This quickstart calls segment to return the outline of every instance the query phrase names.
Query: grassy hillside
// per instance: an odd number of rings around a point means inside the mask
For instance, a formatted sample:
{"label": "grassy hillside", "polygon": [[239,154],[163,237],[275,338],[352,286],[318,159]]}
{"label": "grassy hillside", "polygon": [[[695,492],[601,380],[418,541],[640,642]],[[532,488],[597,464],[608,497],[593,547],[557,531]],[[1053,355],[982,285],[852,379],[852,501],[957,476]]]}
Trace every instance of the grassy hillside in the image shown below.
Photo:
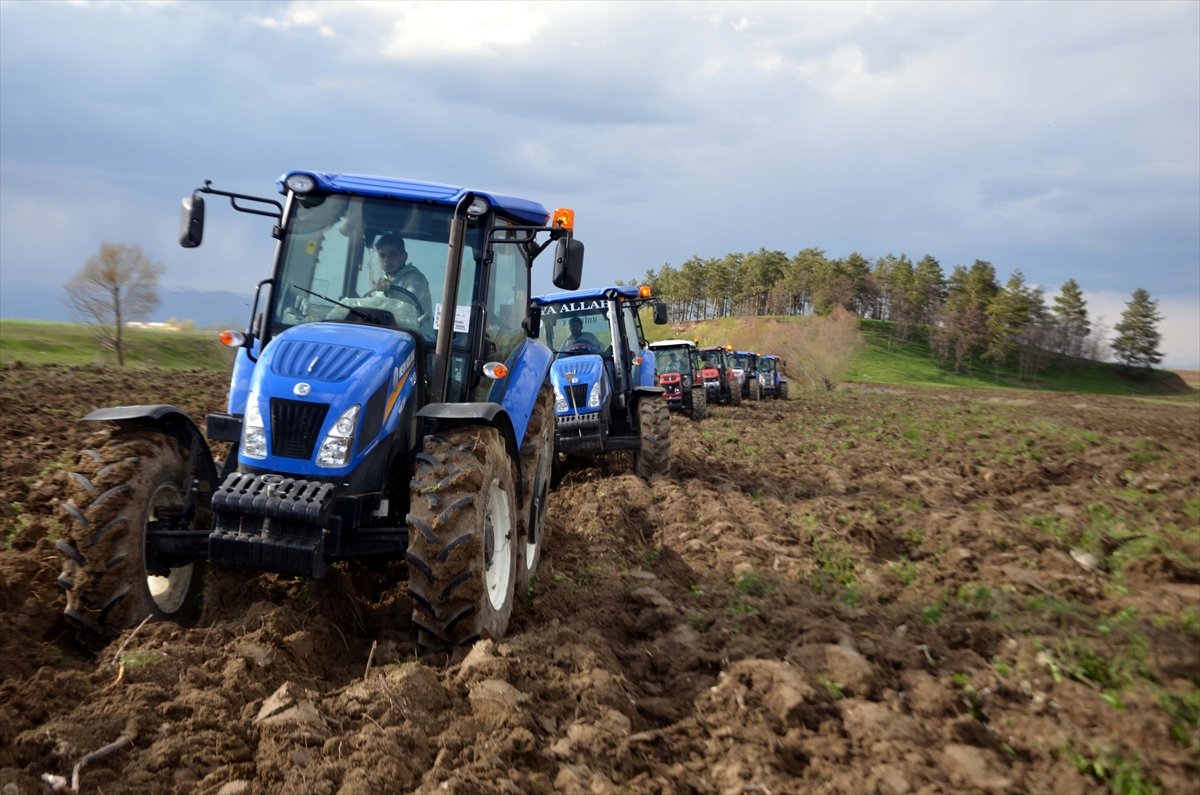
{"label": "grassy hillside", "polygon": [[[858,320],[859,345],[851,345],[838,334],[814,333],[811,327],[824,321],[817,317],[726,318],[704,322],[654,326],[648,317],[642,320],[651,340],[679,337],[698,340],[702,345],[729,344],[739,349],[779,354],[789,361],[789,374],[803,384],[805,364],[813,358],[838,358],[839,350],[827,350],[830,346],[850,351],[834,381],[866,384],[984,388],[1029,389],[1102,394],[1158,396],[1171,395],[1170,399],[1197,402],[1200,393],[1174,372],[1162,369],[1134,375],[1120,365],[1087,361],[1074,368],[1057,368],[1052,364],[1033,381],[1019,381],[1015,368],[1005,368],[997,372],[987,363],[978,364],[971,374],[957,375],[939,365],[923,339],[900,343],[891,340],[892,324],[884,321]],[[828,348],[818,356],[811,349],[814,344]]]}
{"label": "grassy hillside", "polygon": [[[100,345],[88,326],[81,324],[1,319],[0,324],[0,366],[18,361],[33,364],[116,365],[116,355]],[[226,370],[232,365],[233,353],[220,344],[215,332],[173,331],[146,329],[129,329],[126,333],[126,365],[132,367],[152,366],[173,369],[196,368]]]}

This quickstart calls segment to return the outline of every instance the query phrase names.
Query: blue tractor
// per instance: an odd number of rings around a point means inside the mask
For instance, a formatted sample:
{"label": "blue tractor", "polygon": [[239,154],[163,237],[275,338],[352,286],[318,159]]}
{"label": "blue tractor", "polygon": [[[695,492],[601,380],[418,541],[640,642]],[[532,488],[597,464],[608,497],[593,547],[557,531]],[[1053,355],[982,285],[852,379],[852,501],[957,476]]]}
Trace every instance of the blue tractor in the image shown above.
{"label": "blue tractor", "polygon": [[667,305],[653,301],[649,287],[616,286],[534,297],[545,342],[557,351],[549,373],[554,392],[556,463],[562,464],[558,454],[569,457],[590,456],[615,450],[632,450],[636,474],[644,478],[670,472],[670,420],[663,389],[656,384],[654,353],[648,349],[638,310],[652,303],[655,324],[667,322]]}
{"label": "blue tractor", "polygon": [[780,368],[787,364],[780,357],[773,355],[759,355],[757,359],[757,380],[760,386],[762,398],[788,399],[788,384]]}
{"label": "blue tractor", "polygon": [[[248,330],[222,336],[237,351],[226,411],[208,415],[205,436],[182,411],[166,404],[97,409],[83,419],[113,423],[106,439],[79,457],[63,501],[70,524],[58,546],[65,559],[59,582],[67,591],[66,616],[84,642],[101,642],[147,617],[183,619],[198,606],[202,576],[231,568],[320,578],[335,560],[406,560],[413,619],[421,646],[441,649],[506,632],[516,593],[530,583],[538,565],[553,451],[554,393],[544,383],[554,353],[539,341],[530,301],[530,272],[534,259],[554,242],[554,283],[568,290],[579,286],[584,246],[572,236],[574,213],[500,194],[412,180],[293,170],[276,182],[283,201],[216,190],[207,181],[183,202],[181,244],[189,249],[202,243],[206,195],[225,197],[239,211],[271,217],[277,243],[271,274],[257,286]],[[214,461],[207,440],[231,446],[223,462]]]}

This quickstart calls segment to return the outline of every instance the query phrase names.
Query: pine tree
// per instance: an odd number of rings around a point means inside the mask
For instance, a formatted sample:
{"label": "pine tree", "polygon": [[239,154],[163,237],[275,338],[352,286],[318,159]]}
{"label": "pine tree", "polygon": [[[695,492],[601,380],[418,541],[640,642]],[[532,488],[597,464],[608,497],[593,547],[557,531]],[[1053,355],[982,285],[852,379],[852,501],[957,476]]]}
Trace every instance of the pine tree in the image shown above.
{"label": "pine tree", "polygon": [[1162,353],[1157,349],[1162,337],[1156,327],[1161,318],[1157,311],[1157,303],[1145,289],[1137,288],[1115,328],[1117,335],[1112,344],[1113,351],[1118,359],[1130,367],[1141,366],[1148,368],[1162,361]]}
{"label": "pine tree", "polygon": [[1084,343],[1091,331],[1086,304],[1079,286],[1074,279],[1069,279],[1062,286],[1060,293],[1054,300],[1053,312],[1058,328],[1059,338],[1057,347],[1060,353],[1072,357],[1081,357]]}

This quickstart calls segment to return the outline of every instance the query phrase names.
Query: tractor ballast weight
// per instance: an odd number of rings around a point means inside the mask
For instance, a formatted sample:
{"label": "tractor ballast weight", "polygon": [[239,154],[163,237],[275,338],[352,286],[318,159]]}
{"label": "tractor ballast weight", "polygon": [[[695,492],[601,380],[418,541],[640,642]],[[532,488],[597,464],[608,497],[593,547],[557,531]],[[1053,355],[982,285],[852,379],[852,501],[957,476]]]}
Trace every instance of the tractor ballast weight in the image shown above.
{"label": "tractor ballast weight", "polygon": [[742,390],[730,362],[730,349],[722,346],[710,346],[697,349],[700,360],[700,375],[706,391],[708,404],[719,403],[736,406],[741,404]]}
{"label": "tractor ballast weight", "polygon": [[60,582],[67,592],[66,614],[81,640],[100,643],[148,616],[182,618],[194,607],[205,565],[321,578],[331,563],[346,559],[406,560],[413,616],[422,646],[442,648],[505,633],[516,593],[529,585],[538,564],[553,451],[553,398],[545,380],[553,353],[538,340],[530,296],[530,269],[538,254],[555,243],[553,280],[566,290],[579,286],[584,248],[573,236],[573,213],[511,196],[411,180],[292,170],[276,182],[283,201],[217,190],[207,181],[184,201],[180,243],[190,249],[203,241],[205,195],[225,197],[237,211],[271,217],[277,245],[270,277],[259,283],[246,332],[223,332],[223,342],[237,348],[226,411],[207,415],[207,439],[232,444],[222,466],[213,461],[205,437],[185,414],[167,405],[102,408],[83,419],[115,423],[107,442],[80,455],[64,501],[69,527],[58,547],[65,560]]}
{"label": "tractor ballast weight", "polygon": [[707,415],[707,395],[703,384],[699,377],[700,372],[698,350],[692,341],[680,339],[671,339],[650,343],[648,347],[653,354],[658,383],[664,390],[664,398],[669,409],[685,413],[695,420],[702,420]]}
{"label": "tractor ballast weight", "polygon": [[648,349],[638,310],[651,304],[655,324],[666,323],[666,306],[654,300],[648,288],[615,286],[534,297],[534,304],[539,308],[542,337],[556,352],[548,377],[554,391],[556,423],[555,438],[556,456],[592,456],[615,450],[633,450],[635,471],[642,477],[670,473],[669,412],[663,397],[664,390],[656,382],[653,350]]}
{"label": "tractor ballast weight", "polygon": [[757,361],[757,376],[761,392],[762,399],[770,398],[788,400],[788,381],[784,378],[781,368],[787,365],[785,361],[776,355],[760,355]]}

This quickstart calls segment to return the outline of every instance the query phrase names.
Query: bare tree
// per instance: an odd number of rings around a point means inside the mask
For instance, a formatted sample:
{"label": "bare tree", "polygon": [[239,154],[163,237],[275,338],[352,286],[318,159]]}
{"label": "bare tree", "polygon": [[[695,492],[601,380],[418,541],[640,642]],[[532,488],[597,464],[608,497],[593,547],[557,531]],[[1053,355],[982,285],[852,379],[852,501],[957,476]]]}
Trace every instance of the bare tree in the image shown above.
{"label": "bare tree", "polygon": [[83,269],[64,286],[66,304],[80,321],[92,325],[101,344],[115,351],[120,366],[124,366],[124,346],[123,329],[126,320],[144,318],[159,304],[158,286],[166,267],[147,256],[138,245],[101,243],[99,252],[88,259]]}

